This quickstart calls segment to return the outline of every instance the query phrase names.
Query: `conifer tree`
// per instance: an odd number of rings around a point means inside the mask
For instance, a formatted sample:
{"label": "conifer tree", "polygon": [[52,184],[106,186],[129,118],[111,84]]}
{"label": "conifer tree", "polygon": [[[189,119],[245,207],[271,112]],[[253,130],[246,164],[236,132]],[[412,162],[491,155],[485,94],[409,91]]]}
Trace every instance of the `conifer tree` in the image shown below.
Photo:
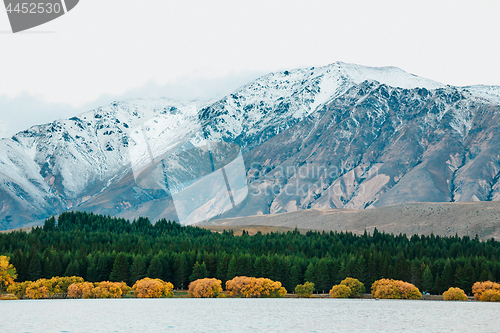
{"label": "conifer tree", "polygon": [[206,266],[204,262],[200,265],[198,261],[196,261],[193,268],[193,272],[190,277],[190,281],[194,281],[199,279],[203,279],[207,277],[208,273]]}
{"label": "conifer tree", "polygon": [[167,281],[173,281],[173,268],[172,258],[170,255],[166,254],[159,254],[160,261],[162,266],[162,280]]}
{"label": "conifer tree", "polygon": [[97,260],[96,273],[96,281],[104,281],[109,280],[108,260],[105,254],[100,254]]}
{"label": "conifer tree", "polygon": [[187,262],[185,253],[181,253],[176,256],[174,263],[174,284],[176,288],[180,289],[184,289],[189,286],[186,282],[187,276],[188,278],[188,264]]}
{"label": "conifer tree", "polygon": [[120,252],[117,256],[114,262],[112,271],[111,272],[110,276],[110,280],[114,282],[125,282],[129,281],[129,265],[127,257],[124,253]]}
{"label": "conifer tree", "polygon": [[417,288],[421,289],[421,273],[419,268],[420,264],[421,263],[417,260],[413,260],[410,267],[410,281],[408,281],[417,287]]}
{"label": "conifer tree", "polygon": [[73,276],[80,276],[80,265],[78,261],[78,260],[75,259],[68,265],[66,270],[64,274],[64,276],[70,277]]}
{"label": "conifer tree", "polygon": [[323,258],[317,262],[314,269],[314,280],[316,290],[320,291],[324,293],[332,287],[328,285],[329,281],[329,276],[328,267],[325,259]]}
{"label": "conifer tree", "polygon": [[313,263],[311,261],[308,266],[304,275],[304,282],[311,282],[315,284],[315,286],[319,285],[315,283],[315,267]]}
{"label": "conifer tree", "polygon": [[491,272],[490,272],[485,269],[483,269],[478,280],[480,282],[488,281],[493,279]]}
{"label": "conifer tree", "polygon": [[41,278],[42,278],[42,269],[41,264],[40,257],[37,253],[33,253],[29,261],[27,278],[31,281],[35,281]]}
{"label": "conifer tree", "polygon": [[295,290],[295,288],[299,283],[300,285],[299,274],[298,270],[296,266],[292,266],[290,270],[290,273],[289,284],[286,289],[289,290]]}
{"label": "conifer tree", "polygon": [[87,268],[86,276],[87,276],[86,280],[90,282],[99,282],[97,279],[96,261],[95,258],[91,258],[89,264]]}
{"label": "conifer tree", "polygon": [[62,266],[59,253],[55,252],[57,253],[53,253],[51,257],[51,267],[53,276],[61,276],[62,274]]}
{"label": "conifer tree", "polygon": [[233,255],[230,260],[229,263],[228,267],[227,272],[226,280],[231,280],[238,275],[239,275],[239,272],[237,260],[235,256]]}
{"label": "conifer tree", "polygon": [[152,259],[147,272],[147,277],[148,277],[152,279],[161,279],[163,274],[163,269],[159,256],[155,255]]}
{"label": "conifer tree", "polygon": [[434,289],[434,280],[430,267],[427,265],[424,271],[422,279],[422,286],[423,290],[429,293]]}
{"label": "conifer tree", "polygon": [[367,283],[368,277],[366,262],[363,256],[359,256],[356,261],[356,263],[353,276],[354,277],[364,283]]}
{"label": "conifer tree", "polygon": [[14,267],[16,267],[16,269],[18,277],[17,276],[18,281],[26,281],[28,278],[28,258],[19,248],[14,251],[14,252],[11,258],[11,262]]}
{"label": "conifer tree", "polygon": [[205,256],[206,260],[205,261],[208,273],[208,277],[211,278],[215,278],[217,275],[217,262],[216,258],[213,253],[211,253],[207,255],[209,256]]}
{"label": "conifer tree", "polygon": [[44,274],[43,272],[43,274],[45,278],[49,279],[55,276],[53,273],[53,270],[51,260],[49,257],[46,257],[45,260],[43,267]]}
{"label": "conifer tree", "polygon": [[224,285],[227,280],[227,276],[228,268],[230,262],[230,258],[225,252],[221,257],[220,255],[217,266],[217,271],[216,275],[217,279],[221,280],[223,285]]}
{"label": "conifer tree", "polygon": [[[134,259],[132,266],[130,268],[130,285],[134,285],[136,281],[140,280],[146,277],[146,266],[143,258],[141,255],[137,255]],[[147,225],[146,220],[139,220],[146,225]]]}

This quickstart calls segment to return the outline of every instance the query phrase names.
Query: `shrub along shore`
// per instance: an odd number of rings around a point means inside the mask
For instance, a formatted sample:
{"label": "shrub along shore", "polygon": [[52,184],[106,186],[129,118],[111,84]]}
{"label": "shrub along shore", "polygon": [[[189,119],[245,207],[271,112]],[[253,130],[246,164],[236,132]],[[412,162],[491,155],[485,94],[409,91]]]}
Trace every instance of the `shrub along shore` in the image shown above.
{"label": "shrub along shore", "polygon": [[[143,278],[130,287],[124,282],[116,282],[104,281],[96,283],[86,282],[80,277],[73,276],[71,277],[56,277],[49,279],[40,279],[36,281],[14,282],[10,278],[7,290],[8,294],[4,295],[0,294],[0,300],[37,299],[91,299],[114,298],[170,298],[175,297],[173,284],[159,279]],[[282,298],[287,296],[287,291],[279,281],[275,281],[265,278],[238,276],[226,282],[224,292],[221,280],[210,278],[198,279],[190,283],[187,293],[187,297],[194,298]],[[404,299],[415,300],[422,299],[422,293],[413,284],[403,281],[388,279],[381,279],[374,282],[371,288],[371,298],[380,299]],[[339,284],[332,287],[329,293],[329,298],[364,298],[365,288],[364,284],[355,278],[348,277]],[[500,302],[500,284],[489,281],[475,283],[473,287],[475,300],[494,302]],[[464,301],[469,299],[461,288],[451,288],[443,293],[443,299],[453,301]],[[313,298],[314,283],[306,282],[305,284],[296,286],[294,296],[302,298]],[[15,270],[10,269],[11,277],[15,279]],[[185,298],[186,292],[180,291]],[[2,284],[7,285],[4,278]]]}

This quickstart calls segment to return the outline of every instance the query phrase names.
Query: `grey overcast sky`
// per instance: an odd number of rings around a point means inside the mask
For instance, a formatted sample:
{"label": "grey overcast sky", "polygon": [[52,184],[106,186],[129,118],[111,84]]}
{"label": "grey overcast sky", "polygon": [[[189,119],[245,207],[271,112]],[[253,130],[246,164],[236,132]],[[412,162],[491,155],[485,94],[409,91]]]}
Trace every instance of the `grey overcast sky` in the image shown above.
{"label": "grey overcast sky", "polygon": [[444,83],[458,86],[478,84],[500,85],[500,0],[494,0],[350,0],[264,1],[156,0],[134,1],[112,0],[80,0],[78,6],[62,17],[24,33],[12,34],[5,9],[0,7],[0,137],[9,136],[32,125],[72,116],[87,109],[106,104],[116,99],[163,96],[184,99],[219,97],[268,72],[301,67],[320,66],[339,61],[371,66],[396,66],[408,72]]}

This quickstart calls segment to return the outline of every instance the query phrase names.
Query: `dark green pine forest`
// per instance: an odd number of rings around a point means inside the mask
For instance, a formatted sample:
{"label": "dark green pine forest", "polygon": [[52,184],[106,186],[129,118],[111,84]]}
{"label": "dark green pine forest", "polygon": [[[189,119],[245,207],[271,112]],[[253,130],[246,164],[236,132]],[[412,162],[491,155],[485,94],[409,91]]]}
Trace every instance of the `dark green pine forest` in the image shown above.
{"label": "dark green pine forest", "polygon": [[269,278],[281,282],[290,293],[296,285],[309,281],[315,283],[316,292],[326,292],[347,276],[357,278],[368,287],[376,280],[384,277],[407,281],[414,284],[422,291],[439,294],[451,287],[460,287],[470,295],[473,282],[487,280],[500,281],[500,243],[492,239],[485,242],[469,237],[412,236],[387,234],[375,230],[373,234],[355,235],[348,232],[309,232],[302,234],[297,230],[285,233],[277,233],[235,236],[229,231],[218,233],[196,227],[182,226],[175,222],[161,220],[153,225],[146,217],[131,221],[82,212],[66,212],[57,217],[46,220],[43,227],[35,228],[31,232],[17,231],[0,235],[0,254],[9,256],[18,273],[18,281],[29,281],[57,276],[80,276],[91,282],[106,281],[124,281],[131,285],[142,277],[159,278],[173,283],[176,289],[186,289],[190,282],[199,278],[214,277],[224,281],[240,275]]}

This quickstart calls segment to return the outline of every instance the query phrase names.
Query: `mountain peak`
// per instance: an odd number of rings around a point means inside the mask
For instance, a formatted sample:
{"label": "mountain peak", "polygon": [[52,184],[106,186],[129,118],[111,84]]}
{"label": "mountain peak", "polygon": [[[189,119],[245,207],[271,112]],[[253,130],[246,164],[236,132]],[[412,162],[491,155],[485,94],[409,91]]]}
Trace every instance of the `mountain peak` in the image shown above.
{"label": "mountain peak", "polygon": [[408,73],[397,67],[390,66],[386,67],[371,67],[348,63],[336,62],[326,67],[339,68],[343,75],[348,78],[356,84],[359,84],[367,80],[372,80],[389,86],[402,88],[404,89],[425,88],[429,90],[437,89],[447,87],[444,84]]}

